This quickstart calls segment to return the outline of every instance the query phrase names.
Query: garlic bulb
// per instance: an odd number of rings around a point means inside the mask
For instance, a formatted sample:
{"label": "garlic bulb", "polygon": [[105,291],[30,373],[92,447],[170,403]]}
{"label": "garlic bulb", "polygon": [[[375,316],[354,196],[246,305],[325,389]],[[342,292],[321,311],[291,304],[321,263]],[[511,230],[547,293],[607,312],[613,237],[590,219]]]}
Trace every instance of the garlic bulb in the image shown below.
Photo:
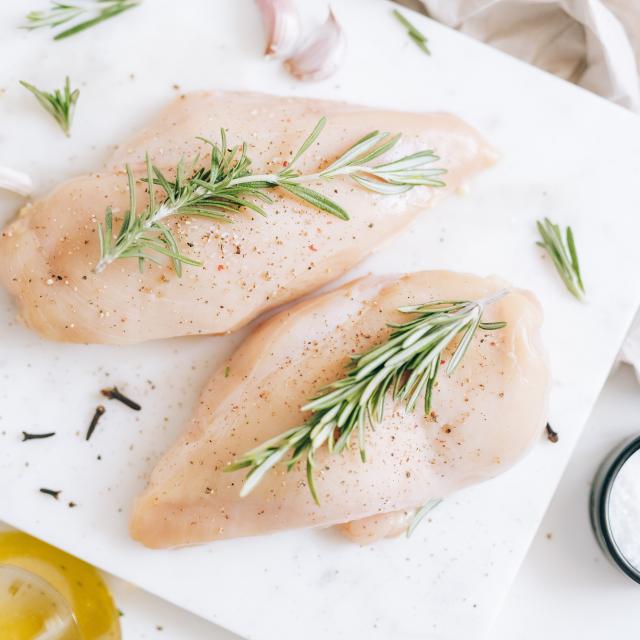
{"label": "garlic bulb", "polygon": [[300,80],[317,81],[325,79],[333,74],[339,67],[343,61],[346,49],[346,38],[342,28],[336,19],[334,13],[330,10],[326,21],[299,51],[285,61],[285,65],[291,74]]}
{"label": "garlic bulb", "polygon": [[300,18],[293,0],[257,0],[257,4],[262,14],[264,24],[267,35],[267,43],[264,55],[276,59],[286,57],[292,54],[300,38],[301,27]]}
{"label": "garlic bulb", "polygon": [[26,174],[9,168],[0,166],[0,189],[8,190],[23,196],[27,196],[31,194],[33,189],[32,179]]}

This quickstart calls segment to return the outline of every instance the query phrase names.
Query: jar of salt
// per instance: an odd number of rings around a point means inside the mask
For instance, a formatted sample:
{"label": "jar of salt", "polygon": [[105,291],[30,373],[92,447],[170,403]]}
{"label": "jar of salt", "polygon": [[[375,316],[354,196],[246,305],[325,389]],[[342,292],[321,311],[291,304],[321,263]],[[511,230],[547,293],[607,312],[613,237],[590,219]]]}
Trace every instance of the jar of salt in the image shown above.
{"label": "jar of salt", "polygon": [[624,442],[613,450],[605,459],[595,476],[592,488],[590,508],[592,525],[597,539],[606,556],[630,578],[640,583],[640,435]]}

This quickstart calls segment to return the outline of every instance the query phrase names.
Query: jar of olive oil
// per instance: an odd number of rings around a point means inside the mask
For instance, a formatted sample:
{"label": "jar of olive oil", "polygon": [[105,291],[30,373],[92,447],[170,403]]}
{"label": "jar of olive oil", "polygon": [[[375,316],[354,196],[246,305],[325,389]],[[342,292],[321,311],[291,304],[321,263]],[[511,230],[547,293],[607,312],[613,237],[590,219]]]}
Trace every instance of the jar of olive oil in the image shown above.
{"label": "jar of olive oil", "polygon": [[97,570],[84,562],[28,535],[15,531],[1,531],[0,536],[0,640],[120,640],[119,614],[105,583]]}

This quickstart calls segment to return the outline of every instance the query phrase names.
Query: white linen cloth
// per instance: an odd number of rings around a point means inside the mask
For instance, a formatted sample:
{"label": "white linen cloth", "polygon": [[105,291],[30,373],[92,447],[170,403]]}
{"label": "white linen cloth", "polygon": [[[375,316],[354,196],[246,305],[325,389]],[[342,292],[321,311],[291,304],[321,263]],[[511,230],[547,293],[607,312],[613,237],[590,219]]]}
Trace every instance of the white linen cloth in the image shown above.
{"label": "white linen cloth", "polygon": [[[635,112],[640,113],[640,0],[419,0],[429,16],[445,24],[571,82],[575,83]],[[633,365],[640,380],[640,313],[632,326],[620,353],[620,359]],[[409,6],[418,5],[417,0],[398,0]]]}
{"label": "white linen cloth", "polygon": [[638,73],[640,66],[640,0],[421,0],[428,14],[435,19],[567,80],[577,84],[634,111],[640,112],[640,79]]}

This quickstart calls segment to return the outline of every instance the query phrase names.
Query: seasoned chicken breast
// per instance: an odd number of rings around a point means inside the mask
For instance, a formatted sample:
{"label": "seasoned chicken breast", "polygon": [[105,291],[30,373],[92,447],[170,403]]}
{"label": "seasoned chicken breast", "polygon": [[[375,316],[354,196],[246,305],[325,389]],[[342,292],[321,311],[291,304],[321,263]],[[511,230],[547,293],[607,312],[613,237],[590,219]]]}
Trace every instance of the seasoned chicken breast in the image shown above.
{"label": "seasoned chicken breast", "polygon": [[496,331],[478,330],[462,362],[450,377],[442,370],[433,394],[431,413],[410,412],[387,397],[384,421],[366,434],[367,461],[362,463],[356,443],[339,455],[329,455],[325,447],[317,451],[316,483],[320,506],[316,505],[308,489],[304,463],[287,472],[285,463],[272,468],[247,497],[238,496],[246,471],[222,472],[229,463],[264,441],[305,422],[300,408],[324,386],[342,377],[350,357],[384,341],[391,330],[386,323],[408,321],[397,308],[437,300],[478,300],[506,286],[501,280],[436,270],[397,277],[366,277],[282,311],[261,325],[211,379],[184,434],[155,467],[145,493],[136,501],[131,522],[131,536],[150,547],[170,547],[294,528],[339,525],[345,534],[359,541],[369,541],[404,530],[411,512],[427,502],[497,475],[520,459],[544,429],[550,380],[539,334],[542,318],[540,307],[532,294],[517,289],[486,308],[484,321],[506,321],[508,326]]}
{"label": "seasoned chicken breast", "polygon": [[[72,179],[23,210],[0,237],[0,281],[17,298],[21,321],[47,338],[64,341],[126,344],[172,336],[227,332],[243,326],[265,310],[299,297],[344,273],[403,228],[415,217],[492,162],[492,152],[475,131],[452,115],[393,112],[312,99],[286,98],[250,93],[202,92],[182,96],[169,105],[146,129],[121,145],[102,172]],[[275,202],[265,205],[266,218],[247,209],[232,214],[234,225],[200,218],[166,218],[181,252],[204,263],[204,267],[186,266],[180,279],[167,260],[159,266],[147,260],[141,273],[136,259],[119,259],[98,274],[93,271],[100,256],[97,223],[104,220],[107,205],[114,211],[114,235],[129,205],[125,164],[129,162],[137,179],[145,177],[144,153],[169,177],[179,161],[206,157],[210,148],[196,136],[218,140],[221,126],[227,129],[229,146],[246,141],[254,173],[279,171],[323,115],[328,122],[318,141],[303,155],[298,168],[307,174],[326,166],[367,133],[375,129],[403,134],[399,143],[380,160],[393,160],[424,149],[433,149],[440,159],[436,166],[446,168],[446,188],[417,187],[401,195],[383,195],[368,191],[345,177],[311,186],[341,204],[352,218],[345,222],[277,189],[270,191]],[[148,199],[144,183],[137,182],[138,212],[146,206]]]}

